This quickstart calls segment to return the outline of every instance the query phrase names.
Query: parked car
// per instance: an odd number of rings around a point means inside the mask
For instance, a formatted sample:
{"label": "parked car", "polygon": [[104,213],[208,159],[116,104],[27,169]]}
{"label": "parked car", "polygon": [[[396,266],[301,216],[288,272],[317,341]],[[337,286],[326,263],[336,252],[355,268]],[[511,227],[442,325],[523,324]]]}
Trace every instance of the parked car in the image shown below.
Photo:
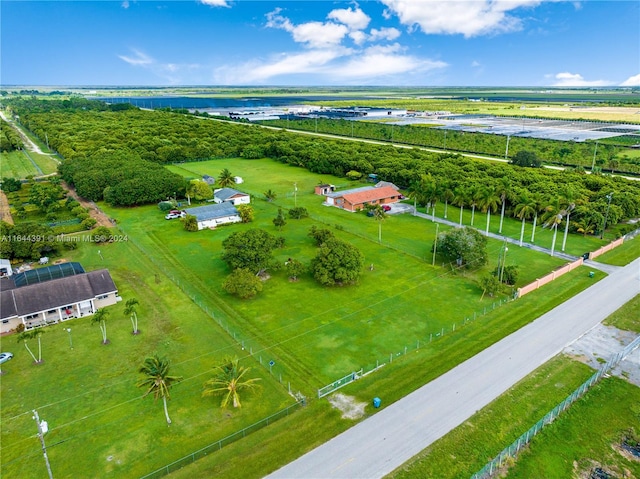
{"label": "parked car", "polygon": [[382,208],[385,212],[387,212],[391,211],[391,206],[387,205],[383,205]]}
{"label": "parked car", "polygon": [[172,219],[180,218],[186,215],[186,213],[182,211],[178,211],[172,210],[165,216],[165,219],[169,220]]}
{"label": "parked car", "polygon": [[4,363],[12,359],[13,358],[13,354],[9,352],[2,352],[4,353],[0,353],[0,364]]}

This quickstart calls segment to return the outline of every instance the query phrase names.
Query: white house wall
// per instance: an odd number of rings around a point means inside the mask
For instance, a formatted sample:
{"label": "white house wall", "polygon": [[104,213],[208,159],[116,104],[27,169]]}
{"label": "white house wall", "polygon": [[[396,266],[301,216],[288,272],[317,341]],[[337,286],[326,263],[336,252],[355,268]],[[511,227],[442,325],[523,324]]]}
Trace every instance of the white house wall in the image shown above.
{"label": "white house wall", "polygon": [[237,215],[232,215],[234,216],[229,216],[207,220],[201,221],[198,222],[198,229],[200,230],[210,228],[214,228],[218,225],[230,223],[236,223],[241,221],[241,218]]}

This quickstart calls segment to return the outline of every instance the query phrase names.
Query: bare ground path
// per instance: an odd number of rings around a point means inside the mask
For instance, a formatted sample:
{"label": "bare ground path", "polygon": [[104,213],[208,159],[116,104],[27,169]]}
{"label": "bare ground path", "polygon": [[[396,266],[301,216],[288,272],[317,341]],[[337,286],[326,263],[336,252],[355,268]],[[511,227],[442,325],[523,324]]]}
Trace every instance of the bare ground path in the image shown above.
{"label": "bare ground path", "polygon": [[88,212],[92,218],[96,219],[96,226],[114,227],[114,225],[109,217],[101,210],[97,206],[94,202],[86,200],[80,197],[77,193],[74,188],[69,186],[66,182],[62,181],[61,185],[67,192],[70,196],[78,201],[83,207],[87,208]]}
{"label": "bare ground path", "polygon": [[[640,258],[630,263],[554,309],[436,379],[284,467],[266,477],[270,479],[382,478],[477,412],[595,326],[640,292]],[[379,395],[384,401],[384,390]]]}
{"label": "bare ground path", "polygon": [[5,194],[4,191],[0,190],[0,221],[4,221],[10,224],[14,224],[14,222],[10,210],[8,199]]}

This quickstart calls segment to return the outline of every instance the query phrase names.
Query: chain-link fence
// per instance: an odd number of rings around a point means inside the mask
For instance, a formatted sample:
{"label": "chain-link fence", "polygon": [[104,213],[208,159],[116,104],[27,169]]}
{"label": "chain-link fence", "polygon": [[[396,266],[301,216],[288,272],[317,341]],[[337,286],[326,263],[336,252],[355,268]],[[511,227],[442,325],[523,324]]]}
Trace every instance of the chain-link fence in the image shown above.
{"label": "chain-link fence", "polygon": [[304,400],[302,400],[284,409],[247,427],[206,446],[198,450],[144,476],[140,479],[154,479],[166,476],[175,471],[192,463],[201,458],[219,450],[228,445],[280,419],[289,415],[292,409],[296,409],[299,405],[304,405]]}
{"label": "chain-link fence", "polygon": [[500,470],[504,463],[509,458],[515,458],[519,451],[532,440],[543,427],[551,423],[563,412],[579,399],[595,384],[606,374],[617,365],[629,354],[635,349],[640,346],[640,335],[635,340],[610,359],[594,374],[584,383],[527,431],[479,471],[472,476],[471,479],[486,479],[490,478]]}

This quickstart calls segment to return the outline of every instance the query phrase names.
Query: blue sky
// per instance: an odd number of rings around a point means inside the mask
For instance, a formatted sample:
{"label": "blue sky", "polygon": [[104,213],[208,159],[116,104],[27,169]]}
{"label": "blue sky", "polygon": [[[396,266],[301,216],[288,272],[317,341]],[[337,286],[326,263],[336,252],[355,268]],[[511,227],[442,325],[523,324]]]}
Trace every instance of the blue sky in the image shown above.
{"label": "blue sky", "polygon": [[0,7],[1,34],[0,83],[4,85],[128,85],[132,86],[227,85],[278,85],[501,86],[569,86],[573,87],[640,86],[640,3],[636,0],[612,1],[462,0],[299,1],[295,0],[51,1],[2,0]]}

